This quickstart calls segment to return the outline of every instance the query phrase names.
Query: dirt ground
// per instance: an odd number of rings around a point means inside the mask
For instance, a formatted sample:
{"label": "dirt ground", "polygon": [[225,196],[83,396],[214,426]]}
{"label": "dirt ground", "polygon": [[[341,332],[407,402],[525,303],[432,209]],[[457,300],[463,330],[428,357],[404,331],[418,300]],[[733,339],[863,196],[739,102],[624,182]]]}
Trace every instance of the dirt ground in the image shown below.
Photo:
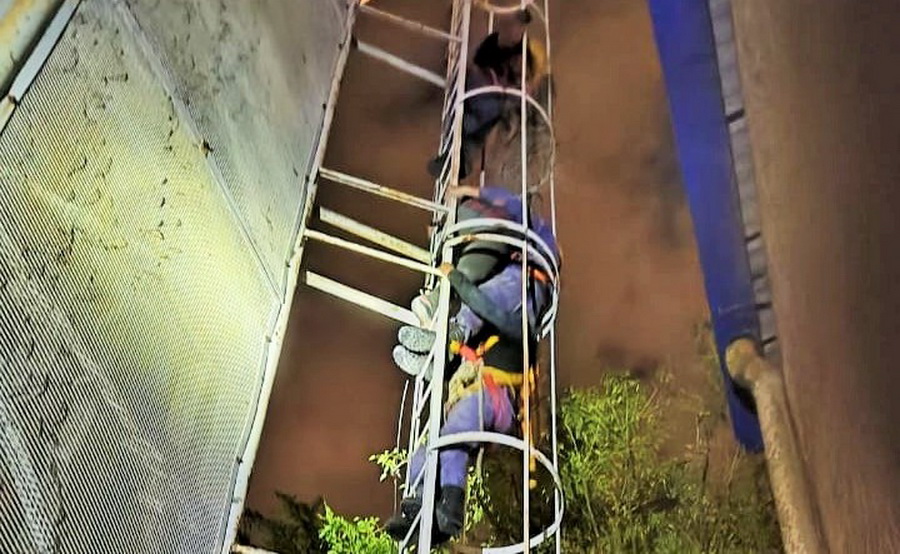
{"label": "dirt ground", "polygon": [[[705,394],[709,366],[697,360],[696,327],[707,314],[688,210],[683,200],[649,16],[643,0],[560,0],[552,3],[553,60],[556,83],[556,129],[559,146],[557,173],[559,236],[565,255],[562,307],[559,322],[560,350],[559,369],[562,386],[589,386],[608,368],[631,369],[650,377],[660,366],[671,370],[677,387]],[[301,286],[297,296],[250,491],[249,506],[267,511],[274,506],[273,490],[281,490],[309,500],[323,493],[331,505],[343,513],[385,515],[391,510],[392,488],[378,482],[378,469],[365,460],[370,454],[393,446],[403,378],[389,359],[396,326],[391,322]],[[325,165],[423,196],[430,195],[431,183],[424,166],[437,147],[441,91],[357,54],[351,55]],[[306,251],[309,268],[405,305],[421,284],[419,276],[314,244]],[[321,204],[423,245],[427,220],[423,214],[326,183],[320,189]],[[362,17],[358,30],[361,37],[437,70],[441,66],[442,46]],[[416,0],[378,0],[379,7],[444,27],[450,11]],[[693,436],[692,420],[686,433]]]}
{"label": "dirt ground", "polygon": [[900,407],[897,398],[898,329],[900,325],[900,263],[896,254],[900,223],[900,166],[898,162],[900,111],[895,100],[900,92],[900,74],[895,67],[900,38],[896,32],[900,7],[889,0],[863,3],[756,1],[736,1],[736,27],[750,130],[754,145],[763,218],[789,398],[832,552],[899,552],[900,548]]}

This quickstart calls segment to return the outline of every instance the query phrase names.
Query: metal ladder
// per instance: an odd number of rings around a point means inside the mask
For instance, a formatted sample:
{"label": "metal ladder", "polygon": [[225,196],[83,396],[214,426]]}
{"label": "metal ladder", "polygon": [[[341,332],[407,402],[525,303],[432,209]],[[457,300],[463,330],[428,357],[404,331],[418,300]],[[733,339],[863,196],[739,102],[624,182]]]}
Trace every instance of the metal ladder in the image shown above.
{"label": "metal ladder", "polygon": [[[526,552],[552,536],[556,552],[560,551],[559,535],[563,506],[556,451],[556,359],[555,320],[558,305],[559,267],[551,249],[526,225],[504,220],[478,219],[456,223],[456,199],[445,192],[458,183],[464,100],[482,94],[504,94],[518,98],[520,106],[523,215],[530,213],[526,202],[527,174],[526,124],[529,108],[540,116],[552,135],[551,98],[545,108],[526,93],[524,48],[528,40],[523,41],[522,84],[520,90],[492,86],[466,91],[466,78],[470,25],[475,9],[487,15],[491,29],[494,16],[528,8],[543,23],[548,57],[549,45],[548,0],[540,7],[535,0],[496,5],[487,0],[453,0],[449,33],[377,9],[364,2],[351,6],[351,22],[361,14],[447,43],[447,69],[444,77],[358,39],[351,41],[357,51],[444,89],[440,147],[445,163],[435,184],[433,197],[429,200],[321,166],[325,146],[321,143],[316,154],[317,178],[311,183],[300,231],[304,240],[314,240],[423,273],[425,289],[437,288],[441,294],[432,328],[437,337],[427,359],[432,371],[423,371],[415,378],[411,411],[406,433],[409,460],[419,444],[426,444],[426,464],[417,479],[406,472],[404,491],[423,486],[422,507],[405,539],[399,544],[399,552],[430,553],[438,472],[438,455],[441,448],[466,443],[494,443],[521,451],[523,463],[523,537],[520,543],[478,550],[501,553]],[[524,379],[524,430],[522,439],[503,434],[483,431],[440,436],[450,298],[449,282],[436,267],[443,262],[452,262],[455,249],[474,238],[500,242],[523,251],[522,305],[527,306],[528,284],[524,260],[539,266],[552,281],[552,302],[540,323],[541,335],[549,340],[550,358],[549,376],[551,424],[549,457],[533,446],[530,433],[529,378]],[[322,180],[356,189],[431,212],[433,221],[427,250],[320,206],[320,221],[378,245],[380,249],[308,228],[317,188]],[[302,280],[309,286],[408,325],[421,325],[412,311],[314,272],[304,271]],[[529,515],[531,472],[539,463],[551,477],[555,487],[553,521],[539,533],[531,534]],[[550,171],[540,181],[549,185],[552,227],[556,233],[555,201],[551,154]],[[527,310],[523,310],[523,347],[526,356],[525,375],[530,375],[527,354]],[[336,100],[338,86],[333,86],[330,109]],[[347,50],[337,70],[342,72]],[[400,409],[401,426],[404,419],[404,406]]]}

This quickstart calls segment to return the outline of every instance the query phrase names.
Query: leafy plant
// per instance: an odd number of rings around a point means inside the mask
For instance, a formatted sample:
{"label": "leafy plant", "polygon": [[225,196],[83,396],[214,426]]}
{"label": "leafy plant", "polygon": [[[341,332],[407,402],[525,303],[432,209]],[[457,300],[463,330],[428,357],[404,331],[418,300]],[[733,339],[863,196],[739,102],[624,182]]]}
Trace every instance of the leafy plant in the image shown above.
{"label": "leafy plant", "polygon": [[[664,415],[659,396],[631,377],[607,374],[597,388],[566,391],[559,405],[559,467],[566,507],[562,538],[564,552],[578,554],[601,552],[630,553],[689,553],[778,552],[782,546],[763,464],[737,452],[721,482],[710,483],[708,442],[712,426],[723,407],[708,406],[694,409],[697,423],[697,443],[677,456],[661,457],[658,450],[665,434]],[[282,554],[307,553],[393,553],[397,547],[381,529],[377,518],[343,518],[320,500],[309,506],[278,492],[285,519],[269,519],[253,512],[246,512],[242,532],[262,531],[261,544]],[[501,449],[487,452],[481,470],[469,469],[465,539],[466,544],[493,544],[519,541],[521,533],[521,455]],[[404,451],[388,450],[368,458],[382,469],[381,480],[398,479],[407,461]],[[532,494],[533,530],[547,520],[553,489],[544,481]]]}
{"label": "leafy plant", "polygon": [[325,547],[318,537],[322,516],[325,512],[325,502],[320,498],[310,504],[300,502],[295,497],[279,492],[275,492],[279,502],[280,517],[267,517],[253,510],[245,510],[238,535],[240,541],[264,544],[267,548],[283,554],[313,554],[326,552]]}
{"label": "leafy plant", "polygon": [[706,487],[706,475],[702,466],[689,457],[662,459],[658,454],[661,420],[658,400],[644,390],[639,382],[627,377],[609,375],[598,389],[570,391],[562,405],[560,417],[559,457],[567,510],[563,536],[565,552],[679,553],[688,552],[757,552],[780,551],[780,539],[764,474],[760,469],[752,483],[726,490],[723,496]]}
{"label": "leafy plant", "polygon": [[329,506],[325,505],[325,512],[322,518],[322,524],[318,534],[319,539],[326,545],[328,554],[355,554],[360,553],[383,554],[393,554],[396,548],[392,539],[380,529],[378,518],[373,517],[365,518],[356,517],[350,520],[335,514]]}
{"label": "leafy plant", "polygon": [[466,512],[465,531],[468,532],[481,523],[486,518],[486,511],[491,505],[491,501],[490,492],[485,483],[485,475],[476,465],[472,465],[468,471],[467,477]]}
{"label": "leafy plant", "polygon": [[407,461],[407,451],[395,448],[390,450],[386,450],[380,453],[371,455],[368,460],[373,462],[381,468],[382,472],[378,481],[382,482],[389,478],[396,480],[402,479],[401,472]]}

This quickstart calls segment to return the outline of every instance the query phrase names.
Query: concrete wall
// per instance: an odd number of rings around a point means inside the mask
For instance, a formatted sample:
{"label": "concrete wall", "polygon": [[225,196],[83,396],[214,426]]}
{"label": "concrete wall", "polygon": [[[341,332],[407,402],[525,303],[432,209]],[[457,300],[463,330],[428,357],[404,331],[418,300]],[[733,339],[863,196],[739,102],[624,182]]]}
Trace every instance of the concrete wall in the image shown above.
{"label": "concrete wall", "polygon": [[900,104],[900,77],[896,57],[900,47],[900,6],[889,0],[865,2],[833,1],[734,0],[733,5],[748,123],[753,144],[763,231],[766,236],[774,303],[778,318],[784,375],[799,437],[832,552],[900,552],[900,404],[897,400],[897,361],[900,357],[900,260],[896,253],[900,232]]}
{"label": "concrete wall", "polygon": [[179,1],[123,0],[83,0],[48,60],[0,135],[0,457],[0,552],[217,552],[223,549],[239,471],[253,452],[247,441],[277,349],[270,346],[273,329],[288,298],[286,264],[292,253],[311,160],[320,129],[346,14],[346,2],[334,0]]}

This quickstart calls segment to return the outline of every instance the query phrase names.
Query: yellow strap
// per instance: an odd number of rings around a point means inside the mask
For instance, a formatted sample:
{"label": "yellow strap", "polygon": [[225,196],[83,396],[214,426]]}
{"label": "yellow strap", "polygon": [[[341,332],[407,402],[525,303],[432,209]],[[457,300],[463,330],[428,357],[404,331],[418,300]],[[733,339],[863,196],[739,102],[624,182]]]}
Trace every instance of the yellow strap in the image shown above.
{"label": "yellow strap", "polygon": [[485,366],[482,370],[482,375],[490,375],[497,385],[511,387],[520,386],[523,381],[523,375],[520,373],[513,373],[489,366]]}
{"label": "yellow strap", "polygon": [[456,355],[458,355],[461,349],[462,345],[463,344],[459,341],[454,339],[455,340],[451,340],[449,348],[451,354]]}
{"label": "yellow strap", "polygon": [[[492,335],[477,347],[474,349],[477,356],[481,357],[489,350],[499,342],[500,338],[496,335]],[[459,354],[462,348],[463,344],[461,341],[455,339],[450,341],[449,349],[451,353],[455,355]]]}
{"label": "yellow strap", "polygon": [[547,71],[547,60],[546,51],[542,43],[537,40],[528,40],[528,46],[533,62],[531,79],[543,78]]}
{"label": "yellow strap", "polygon": [[[481,371],[483,376],[490,375],[495,383],[499,386],[511,387],[517,387],[521,385],[523,381],[523,375],[518,373],[513,373],[489,366],[484,366]],[[483,380],[476,380],[463,388],[463,394],[479,392],[482,388]]]}
{"label": "yellow strap", "polygon": [[479,356],[482,356],[489,350],[499,342],[500,338],[496,335],[492,335],[487,339],[478,347],[476,351]]}

